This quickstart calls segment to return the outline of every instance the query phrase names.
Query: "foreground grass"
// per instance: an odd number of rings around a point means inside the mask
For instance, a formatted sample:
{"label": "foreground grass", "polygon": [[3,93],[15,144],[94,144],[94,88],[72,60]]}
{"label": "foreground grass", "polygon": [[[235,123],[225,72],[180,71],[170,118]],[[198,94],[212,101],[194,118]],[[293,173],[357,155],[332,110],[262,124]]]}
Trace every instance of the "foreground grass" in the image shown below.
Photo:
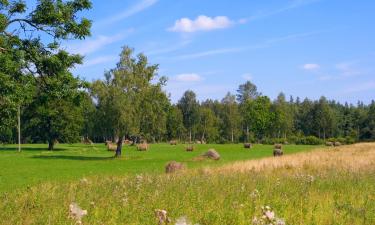
{"label": "foreground grass", "polygon": [[72,224],[76,223],[68,218],[68,207],[71,202],[76,202],[84,209],[88,209],[88,214],[83,220],[83,224],[157,224],[154,214],[154,209],[165,209],[173,220],[182,217],[188,218],[193,224],[198,223],[202,225],[221,225],[225,224],[238,225],[252,224],[252,218],[259,215],[261,206],[270,205],[278,217],[283,218],[286,224],[352,224],[375,224],[375,144],[361,144],[336,149],[323,149],[306,154],[302,153],[274,159],[254,160],[216,168],[200,168],[173,175],[159,175],[143,174],[123,176],[95,177],[74,182],[62,183],[49,182],[28,189],[0,195],[0,221],[4,224]]}
{"label": "foreground grass", "polygon": [[[113,159],[114,152],[108,152],[103,144],[96,144],[92,146],[77,144],[70,145],[66,144],[62,145],[57,145],[56,151],[46,151],[47,145],[24,145],[21,153],[16,152],[17,146],[13,145],[5,146],[0,146],[0,192],[11,191],[18,188],[23,188],[47,181],[64,181],[78,179],[84,176],[107,175],[118,175],[144,173],[148,173],[159,174],[164,172],[164,167],[166,163],[172,160],[184,162],[191,168],[206,166],[217,166],[240,160],[253,159],[265,157],[272,155],[272,146],[262,145],[256,145],[251,151],[244,149],[242,145],[238,144],[229,145],[196,145],[196,152],[188,152],[184,151],[185,145],[172,146],[167,144],[159,144],[151,145],[150,151],[146,152],[142,152],[136,151],[135,147],[125,147],[123,152],[124,156],[122,159]],[[198,156],[210,148],[214,148],[221,154],[222,158],[220,161],[216,162],[205,161],[201,162],[192,160],[194,157]],[[291,145],[285,147],[285,153],[288,154],[309,150],[313,148],[312,146],[299,146]]]}

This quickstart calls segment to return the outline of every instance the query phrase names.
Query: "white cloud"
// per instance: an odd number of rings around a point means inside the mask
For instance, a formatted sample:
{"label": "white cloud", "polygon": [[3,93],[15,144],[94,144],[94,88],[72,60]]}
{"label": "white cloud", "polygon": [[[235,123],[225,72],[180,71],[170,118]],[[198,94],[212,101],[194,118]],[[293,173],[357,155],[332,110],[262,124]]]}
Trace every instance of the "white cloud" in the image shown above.
{"label": "white cloud", "polygon": [[312,71],[312,70],[316,70],[320,68],[320,65],[319,64],[311,63],[307,63],[309,64],[305,64],[301,67],[305,70]]}
{"label": "white cloud", "polygon": [[201,81],[202,79],[202,78],[199,74],[193,73],[188,73],[184,74],[180,74],[175,76],[175,80],[177,81],[184,82],[194,82]]}
{"label": "white cloud", "polygon": [[124,19],[139,13],[143,11],[152,6],[158,2],[158,0],[141,0],[143,1],[138,1],[138,3],[126,9],[121,12],[103,20],[94,25],[107,25],[118,22]]}
{"label": "white cloud", "polygon": [[83,61],[85,62],[80,66],[83,67],[87,67],[92,66],[109,62],[114,62],[120,57],[112,55],[108,55],[106,56],[101,56],[91,59]]}
{"label": "white cloud", "polygon": [[192,20],[188,18],[182,18],[176,21],[173,27],[168,28],[168,31],[176,32],[189,33],[200,31],[209,31],[219,29],[224,29],[230,27],[233,23],[228,17],[224,16],[210,17],[204,15],[200,15],[202,16],[198,16],[195,20]]}
{"label": "white cloud", "polygon": [[125,39],[129,34],[133,32],[133,28],[126,31],[112,36],[110,36],[100,35],[95,38],[92,38],[85,41],[70,45],[67,46],[68,51],[77,54],[85,55],[93,53],[99,50],[108,45]]}
{"label": "white cloud", "polygon": [[246,73],[242,75],[242,78],[248,81],[252,80],[253,79],[253,75],[250,73]]}

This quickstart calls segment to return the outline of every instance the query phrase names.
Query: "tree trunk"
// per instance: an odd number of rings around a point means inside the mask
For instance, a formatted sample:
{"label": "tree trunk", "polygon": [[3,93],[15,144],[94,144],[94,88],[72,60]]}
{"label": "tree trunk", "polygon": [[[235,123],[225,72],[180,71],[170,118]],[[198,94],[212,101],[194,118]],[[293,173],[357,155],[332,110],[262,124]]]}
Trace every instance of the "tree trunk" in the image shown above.
{"label": "tree trunk", "polygon": [[115,157],[119,158],[120,156],[121,158],[122,153],[123,137],[124,136],[122,136],[118,138],[117,147],[115,155]]}
{"label": "tree trunk", "polygon": [[234,143],[234,131],[232,127],[231,132],[231,142]]}
{"label": "tree trunk", "polygon": [[21,152],[21,129],[20,114],[20,105],[18,105],[18,111],[17,115],[18,121],[18,128],[17,126],[18,130],[18,152]]}
{"label": "tree trunk", "polygon": [[189,141],[191,144],[192,140],[192,132],[190,127],[189,134]]}
{"label": "tree trunk", "polygon": [[249,142],[249,128],[247,124],[246,131],[246,138],[247,138],[246,142]]}
{"label": "tree trunk", "polygon": [[55,150],[54,149],[55,140],[49,140],[48,143],[48,150],[53,151],[51,150]]}

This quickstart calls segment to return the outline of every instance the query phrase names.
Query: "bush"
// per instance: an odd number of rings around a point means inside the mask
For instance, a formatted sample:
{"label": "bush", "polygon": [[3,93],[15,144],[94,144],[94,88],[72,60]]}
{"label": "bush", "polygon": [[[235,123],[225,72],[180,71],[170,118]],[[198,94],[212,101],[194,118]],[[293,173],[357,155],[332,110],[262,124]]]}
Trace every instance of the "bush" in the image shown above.
{"label": "bush", "polygon": [[320,139],[314,136],[306,136],[308,137],[303,137],[297,140],[296,143],[298,145],[322,145],[323,143],[324,142]]}

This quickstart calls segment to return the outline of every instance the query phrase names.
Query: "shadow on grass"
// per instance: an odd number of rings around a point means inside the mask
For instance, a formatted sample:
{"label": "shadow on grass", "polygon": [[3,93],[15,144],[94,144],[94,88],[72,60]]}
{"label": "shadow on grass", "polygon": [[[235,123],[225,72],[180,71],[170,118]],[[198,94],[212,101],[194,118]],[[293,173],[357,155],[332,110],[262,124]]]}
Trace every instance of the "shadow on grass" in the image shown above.
{"label": "shadow on grass", "polygon": [[[49,151],[47,147],[23,147],[22,146],[21,151],[29,152],[27,151]],[[14,146],[1,146],[0,144],[0,152],[3,151],[11,151],[16,152],[18,151],[18,147]],[[50,152],[56,152],[65,151],[68,149],[62,148],[56,148]]]}
{"label": "shadow on grass", "polygon": [[83,156],[75,156],[59,155],[55,155],[51,156],[47,155],[45,156],[40,155],[38,156],[32,156],[32,158],[41,159],[58,159],[71,160],[88,161],[98,161],[109,160],[116,159],[112,156],[106,157],[101,157]]}

